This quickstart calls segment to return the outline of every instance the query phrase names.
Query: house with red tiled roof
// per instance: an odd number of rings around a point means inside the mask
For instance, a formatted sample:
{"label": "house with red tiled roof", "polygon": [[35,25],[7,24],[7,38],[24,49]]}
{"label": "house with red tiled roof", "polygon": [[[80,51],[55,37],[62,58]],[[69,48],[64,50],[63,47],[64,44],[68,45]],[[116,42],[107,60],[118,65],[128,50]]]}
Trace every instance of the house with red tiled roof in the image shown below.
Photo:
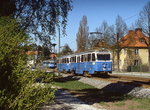
{"label": "house with red tiled roof", "polygon": [[[129,30],[127,35],[126,35],[120,40],[120,44],[119,44],[121,49],[120,54],[120,70],[123,71],[147,71],[148,69],[148,37],[143,33],[141,28],[138,28],[134,30]],[[114,68],[117,68],[117,65],[115,64],[116,67]],[[116,63],[115,61],[114,63]]]}
{"label": "house with red tiled roof", "polygon": [[26,54],[29,55],[38,55],[39,52],[37,51],[27,51]]}
{"label": "house with red tiled roof", "polygon": [[136,29],[135,31],[131,30],[129,30],[128,34],[121,39],[120,46],[123,48],[129,47],[142,48],[147,48],[148,44],[148,37],[144,35],[141,28]]}
{"label": "house with red tiled roof", "polygon": [[27,50],[26,55],[28,55],[28,57],[27,66],[30,67],[35,66],[37,62],[36,62],[38,58],[38,57],[41,53],[41,51],[28,51]]}
{"label": "house with red tiled roof", "polygon": [[55,60],[57,56],[57,54],[55,53],[50,53],[49,56],[50,59]]}

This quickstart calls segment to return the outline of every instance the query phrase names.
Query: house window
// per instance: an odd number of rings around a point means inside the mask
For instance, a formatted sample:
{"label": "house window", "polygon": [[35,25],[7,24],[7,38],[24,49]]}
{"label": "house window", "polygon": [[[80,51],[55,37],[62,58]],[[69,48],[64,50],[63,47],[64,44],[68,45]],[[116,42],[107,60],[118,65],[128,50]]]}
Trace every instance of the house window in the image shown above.
{"label": "house window", "polygon": [[138,66],[139,65],[139,61],[138,60],[134,60],[134,66]]}
{"label": "house window", "polygon": [[143,37],[142,39],[141,37],[140,42],[145,43],[145,39]]}
{"label": "house window", "polygon": [[134,51],[136,56],[139,52],[139,49],[135,49]]}

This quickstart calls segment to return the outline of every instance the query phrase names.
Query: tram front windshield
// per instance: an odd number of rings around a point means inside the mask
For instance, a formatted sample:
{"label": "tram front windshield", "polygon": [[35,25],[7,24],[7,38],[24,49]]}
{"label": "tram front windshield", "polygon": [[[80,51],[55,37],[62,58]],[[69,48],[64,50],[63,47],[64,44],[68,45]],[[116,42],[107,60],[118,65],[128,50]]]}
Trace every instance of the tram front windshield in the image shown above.
{"label": "tram front windshield", "polygon": [[110,54],[97,54],[97,60],[110,60]]}

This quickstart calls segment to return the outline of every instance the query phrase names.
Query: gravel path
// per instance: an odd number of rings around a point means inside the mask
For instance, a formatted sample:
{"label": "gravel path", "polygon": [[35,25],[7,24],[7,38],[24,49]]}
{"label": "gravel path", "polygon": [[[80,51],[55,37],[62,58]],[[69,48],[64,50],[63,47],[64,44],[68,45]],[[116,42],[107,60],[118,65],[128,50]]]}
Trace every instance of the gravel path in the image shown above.
{"label": "gravel path", "polygon": [[56,91],[56,96],[54,104],[51,104],[53,105],[43,107],[41,110],[105,110],[107,109],[103,109],[97,108],[91,105],[89,105],[83,102],[72,95],[68,92],[60,89],[58,89],[57,93]]}
{"label": "gravel path", "polygon": [[80,81],[87,84],[91,85],[97,88],[107,90],[111,92],[116,92],[120,93],[127,94],[138,97],[145,98],[150,98],[150,88],[134,87],[136,86],[130,85],[126,85],[122,83],[113,83],[99,80],[87,78],[85,78],[84,77],[79,80]]}

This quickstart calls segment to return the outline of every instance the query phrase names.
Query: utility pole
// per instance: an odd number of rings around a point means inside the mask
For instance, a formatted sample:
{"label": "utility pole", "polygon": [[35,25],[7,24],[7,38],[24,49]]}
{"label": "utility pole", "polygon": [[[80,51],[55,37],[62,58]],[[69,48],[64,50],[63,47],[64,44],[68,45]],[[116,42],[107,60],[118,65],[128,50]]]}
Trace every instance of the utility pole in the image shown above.
{"label": "utility pole", "polygon": [[148,61],[149,65],[148,68],[149,66],[149,73],[150,71],[150,28],[149,26],[149,30],[148,37],[149,35],[148,40],[148,57],[149,55],[148,59],[149,63]]}
{"label": "utility pole", "polygon": [[53,47],[53,53],[57,53],[55,51],[55,48],[56,44],[54,43],[50,45],[54,46]]}
{"label": "utility pole", "polygon": [[58,38],[59,38],[58,41],[58,53],[60,53],[60,27],[58,27],[58,35],[59,33]]}

